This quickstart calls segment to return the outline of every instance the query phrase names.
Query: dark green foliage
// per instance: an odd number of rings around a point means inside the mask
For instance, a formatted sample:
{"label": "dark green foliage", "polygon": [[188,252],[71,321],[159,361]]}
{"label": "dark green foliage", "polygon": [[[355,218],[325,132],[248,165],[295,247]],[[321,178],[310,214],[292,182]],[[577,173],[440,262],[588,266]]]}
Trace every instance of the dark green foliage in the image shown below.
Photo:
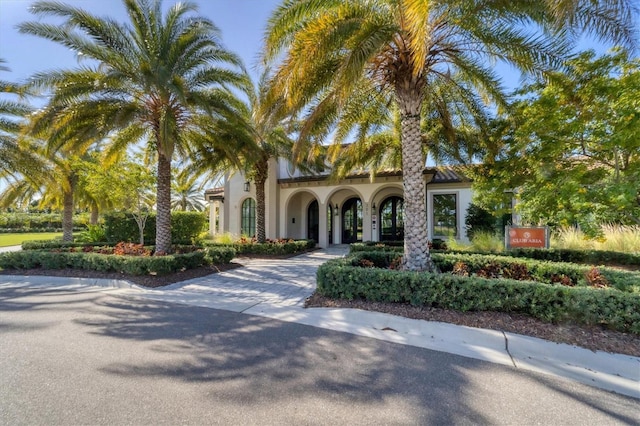
{"label": "dark green foliage", "polygon": [[524,257],[541,260],[564,262],[599,264],[614,264],[636,266],[640,266],[640,254],[610,251],[594,250],[556,249],[512,249],[507,252],[508,256],[519,257]]}
{"label": "dark green foliage", "polygon": [[474,235],[478,232],[484,232],[492,234],[496,232],[496,218],[487,210],[473,203],[469,205],[466,213],[465,224],[466,233],[469,239],[472,240]]}
{"label": "dark green foliage", "polygon": [[110,244],[106,242],[64,242],[60,240],[32,240],[30,241],[24,241],[22,244],[22,250],[32,250],[55,249],[63,248],[80,247],[106,246]]}
{"label": "dark green foliage", "polygon": [[[587,276],[593,267],[588,265],[580,265],[571,263],[542,261],[531,259],[517,259],[505,256],[455,253],[433,253],[432,258],[442,272],[451,272],[457,262],[462,262],[468,267],[471,274],[476,274],[480,271],[485,271],[485,277],[500,277],[517,278],[522,274],[531,276],[531,280],[543,283],[552,284],[559,282],[553,278],[560,276],[568,277],[572,285],[581,286],[590,286]],[[626,271],[605,267],[599,267],[598,269],[611,286],[621,291],[640,293],[640,272]]]}
{"label": "dark green foliage", "polygon": [[[132,213],[122,212],[110,212],[104,215],[105,234],[107,241],[114,243],[122,241],[129,242],[139,242],[140,238],[139,228],[134,216]],[[152,244],[155,240],[155,216],[150,215],[145,222],[144,235],[145,244]]]}
{"label": "dark green foliage", "polygon": [[299,253],[314,248],[316,244],[314,240],[292,240],[282,239],[280,240],[269,241],[265,243],[256,243],[252,242],[244,243],[222,244],[214,243],[205,243],[205,247],[226,247],[233,248],[238,255],[285,255]]}
{"label": "dark green foliage", "polygon": [[[186,212],[176,211],[171,214],[172,240],[175,244],[190,244],[195,242],[200,234],[204,229],[207,219],[204,213],[200,212]],[[104,215],[106,241],[113,242],[125,241],[128,242],[139,242],[139,229],[133,214],[122,212],[113,212]],[[155,215],[151,214],[147,219],[145,224],[144,233],[145,244],[154,244],[156,232],[155,219]]]}
{"label": "dark green foliage", "polygon": [[191,269],[206,265],[228,263],[235,255],[235,251],[230,248],[209,247],[184,253],[164,256],[125,256],[100,254],[95,252],[32,250],[14,252],[0,253],[0,269],[31,269],[35,268],[54,269],[66,269],[64,268],[91,270],[106,272],[119,272],[134,275],[164,275],[185,269]]}
{"label": "dark green foliage", "polygon": [[[599,289],[584,287],[572,287],[506,279],[489,279],[471,276],[465,277],[444,273],[439,274],[408,272],[353,266],[354,258],[332,260],[320,266],[317,273],[317,290],[319,294],[332,298],[353,299],[364,299],[372,301],[406,303],[418,306],[430,306],[461,311],[488,311],[517,312],[551,322],[571,321],[589,325],[602,325],[615,330],[640,334],[640,294],[627,293],[612,289]],[[370,259],[374,262],[384,263],[385,257],[390,258],[393,254],[376,252]]]}
{"label": "dark green foliage", "polygon": [[175,211],[171,213],[172,240],[174,244],[190,244],[194,243],[205,229],[206,224],[208,224],[208,219],[204,212],[190,211]]}
{"label": "dark green foliage", "polygon": [[235,249],[231,247],[224,247],[206,246],[205,249],[207,256],[211,259],[211,263],[216,264],[225,264],[229,263],[237,254]]}
{"label": "dark green foliage", "polygon": [[[543,260],[558,262],[578,263],[595,265],[606,264],[636,266],[640,266],[640,254],[636,253],[596,250],[554,249],[544,249],[525,248],[521,249],[514,249],[503,252],[505,256]],[[394,250],[402,253],[402,248],[387,244],[388,243],[367,242],[363,243],[354,243],[350,245],[350,252],[384,250]],[[493,253],[451,250],[446,249],[446,253],[475,254],[496,254]],[[433,248],[434,252],[440,250]]]}
{"label": "dark green foliage", "polygon": [[[62,228],[62,213],[0,213],[0,233],[18,233],[41,232],[61,232]],[[90,220],[88,214],[75,214],[73,220],[74,230],[83,230]]]}
{"label": "dark green foliage", "polygon": [[359,252],[386,251],[390,251],[398,253],[402,253],[404,249],[402,246],[391,245],[387,243],[361,242],[363,243],[354,243],[350,244],[350,253]]}

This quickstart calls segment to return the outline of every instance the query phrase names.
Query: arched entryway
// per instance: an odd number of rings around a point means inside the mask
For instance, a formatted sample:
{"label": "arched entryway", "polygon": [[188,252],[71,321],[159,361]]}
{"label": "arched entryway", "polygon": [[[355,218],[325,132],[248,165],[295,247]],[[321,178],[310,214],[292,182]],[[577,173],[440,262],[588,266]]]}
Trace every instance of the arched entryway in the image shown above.
{"label": "arched entryway", "polygon": [[315,200],[307,207],[307,239],[313,240],[317,243],[319,240],[319,205],[317,200]]}
{"label": "arched entryway", "polygon": [[358,241],[362,241],[363,221],[363,214],[362,203],[359,198],[350,198],[343,203],[342,210],[342,244],[350,244]]}
{"label": "arched entryway", "polygon": [[402,198],[397,196],[393,196],[385,199],[380,206],[378,214],[379,214],[380,222],[379,237],[380,241],[400,241],[404,240],[404,203]]}

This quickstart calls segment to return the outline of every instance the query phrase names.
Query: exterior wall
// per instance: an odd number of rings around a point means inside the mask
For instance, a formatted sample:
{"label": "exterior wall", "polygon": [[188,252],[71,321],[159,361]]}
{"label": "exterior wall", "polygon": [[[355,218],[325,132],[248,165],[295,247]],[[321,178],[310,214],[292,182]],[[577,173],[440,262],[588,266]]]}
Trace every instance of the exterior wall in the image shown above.
{"label": "exterior wall", "polygon": [[[318,242],[321,247],[342,243],[342,207],[351,198],[359,198],[362,203],[362,241],[378,241],[380,224],[379,210],[383,202],[388,198],[394,196],[403,197],[401,176],[377,177],[373,183],[367,177],[348,179],[335,183],[323,180],[278,183],[278,178],[289,179],[286,163],[273,160],[270,164],[270,174],[265,188],[266,200],[266,237],[271,239],[280,238],[292,238],[297,239],[308,238],[308,209],[312,202],[317,200],[319,212]],[[221,205],[222,216],[221,221],[223,231],[239,237],[241,226],[241,210],[242,202],[249,197],[255,199],[255,184],[251,181],[249,193],[244,191],[245,176],[241,173],[236,173],[226,179],[224,201]],[[427,191],[428,236],[432,238],[432,223],[433,217],[432,198],[433,194],[456,194],[458,240],[468,241],[464,227],[464,216],[473,197],[470,182],[461,183],[428,183]],[[332,213],[327,213],[330,205]]]}

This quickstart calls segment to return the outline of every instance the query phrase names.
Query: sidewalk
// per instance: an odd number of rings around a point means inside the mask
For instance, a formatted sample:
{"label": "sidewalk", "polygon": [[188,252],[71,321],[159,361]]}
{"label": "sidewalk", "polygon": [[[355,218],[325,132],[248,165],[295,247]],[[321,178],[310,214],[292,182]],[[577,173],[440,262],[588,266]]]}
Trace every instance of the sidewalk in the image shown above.
{"label": "sidewalk", "polygon": [[315,290],[315,274],[319,265],[330,259],[342,256],[347,252],[347,246],[337,246],[287,259],[236,259],[244,267],[155,289],[143,288],[124,281],[95,279],[47,277],[1,276],[0,289],[5,286],[53,286],[67,288],[94,286],[106,287],[105,292],[160,301],[226,310],[329,329],[401,344],[450,353],[522,369],[560,376],[593,386],[640,399],[640,358],[624,355],[595,352],[565,344],[558,344],[535,338],[492,330],[487,330],[442,323],[408,319],[387,314],[351,309],[303,308],[304,301]]}

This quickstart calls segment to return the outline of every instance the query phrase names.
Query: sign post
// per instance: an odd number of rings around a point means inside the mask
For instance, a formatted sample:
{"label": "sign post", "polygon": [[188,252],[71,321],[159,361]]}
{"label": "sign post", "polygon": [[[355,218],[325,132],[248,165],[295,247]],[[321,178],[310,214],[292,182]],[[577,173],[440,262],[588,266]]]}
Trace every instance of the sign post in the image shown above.
{"label": "sign post", "polygon": [[550,233],[548,227],[523,227],[505,226],[505,245],[507,250],[514,248],[549,248]]}

